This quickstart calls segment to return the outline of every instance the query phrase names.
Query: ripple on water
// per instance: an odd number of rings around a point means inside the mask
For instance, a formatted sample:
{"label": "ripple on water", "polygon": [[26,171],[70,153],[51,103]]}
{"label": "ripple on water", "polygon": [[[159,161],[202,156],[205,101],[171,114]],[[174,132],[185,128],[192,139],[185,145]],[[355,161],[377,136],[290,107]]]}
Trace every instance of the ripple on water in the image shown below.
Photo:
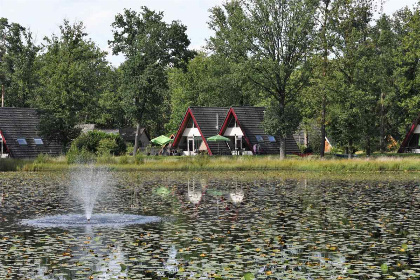
{"label": "ripple on water", "polygon": [[90,221],[87,220],[85,215],[79,214],[59,215],[40,217],[42,218],[22,220],[22,224],[25,225],[37,227],[55,227],[59,228],[78,227],[92,226],[109,227],[116,227],[127,226],[131,225],[153,223],[160,222],[162,218],[155,216],[146,216],[126,214],[118,214],[107,213],[103,214],[92,214]]}

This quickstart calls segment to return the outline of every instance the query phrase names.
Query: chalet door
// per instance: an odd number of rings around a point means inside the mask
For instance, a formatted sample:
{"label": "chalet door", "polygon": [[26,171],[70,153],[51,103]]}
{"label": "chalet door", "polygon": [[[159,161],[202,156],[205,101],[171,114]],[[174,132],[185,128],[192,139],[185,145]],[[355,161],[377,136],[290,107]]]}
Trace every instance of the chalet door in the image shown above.
{"label": "chalet door", "polygon": [[240,138],[237,136],[235,136],[235,150],[242,150],[242,138]]}
{"label": "chalet door", "polygon": [[194,152],[194,138],[188,138],[188,151],[190,152]]}

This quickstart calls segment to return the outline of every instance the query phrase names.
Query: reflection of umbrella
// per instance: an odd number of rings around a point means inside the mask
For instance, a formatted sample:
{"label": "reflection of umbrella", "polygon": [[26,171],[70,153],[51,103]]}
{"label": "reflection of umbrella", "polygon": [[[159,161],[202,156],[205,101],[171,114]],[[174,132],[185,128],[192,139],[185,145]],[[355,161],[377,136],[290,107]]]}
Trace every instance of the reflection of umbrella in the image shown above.
{"label": "reflection of umbrella", "polygon": [[155,138],[150,141],[153,144],[161,146],[165,145],[174,140],[164,135],[162,135],[160,136]]}
{"label": "reflection of umbrella", "polygon": [[[207,137],[207,141],[214,142],[225,142],[230,141],[230,139],[226,137],[222,136],[219,134],[217,134],[217,135],[209,137],[208,139]],[[220,148],[218,143],[218,153],[220,153]]]}

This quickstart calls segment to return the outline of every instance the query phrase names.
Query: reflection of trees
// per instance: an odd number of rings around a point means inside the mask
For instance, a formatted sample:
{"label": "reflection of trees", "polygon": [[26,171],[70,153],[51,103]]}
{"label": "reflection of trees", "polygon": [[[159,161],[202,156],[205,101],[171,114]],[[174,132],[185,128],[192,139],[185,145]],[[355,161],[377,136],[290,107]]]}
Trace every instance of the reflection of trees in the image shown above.
{"label": "reflection of trees", "polygon": [[79,279],[82,277],[87,280],[92,274],[96,275],[91,279],[117,279],[127,277],[127,272],[119,265],[127,262],[123,249],[109,240],[112,239],[112,233],[105,238],[102,234],[97,235],[92,229],[87,228],[84,233],[77,231],[70,234],[59,231],[55,234],[51,234],[55,230],[50,230],[49,234],[39,234],[26,240],[25,245],[26,248],[34,248],[32,251],[26,250],[22,253],[28,255],[28,263],[24,264],[26,267],[31,266],[31,269],[22,270],[18,261],[13,261],[12,270],[19,271],[19,279],[52,279],[56,280]]}

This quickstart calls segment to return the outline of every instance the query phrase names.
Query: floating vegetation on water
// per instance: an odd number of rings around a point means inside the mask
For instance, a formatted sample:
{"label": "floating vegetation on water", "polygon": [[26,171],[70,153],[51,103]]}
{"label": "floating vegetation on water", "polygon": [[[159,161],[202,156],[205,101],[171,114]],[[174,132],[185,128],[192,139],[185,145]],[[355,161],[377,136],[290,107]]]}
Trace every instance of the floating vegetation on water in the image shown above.
{"label": "floating vegetation on water", "polygon": [[84,214],[73,197],[68,196],[69,176],[64,173],[20,173],[5,176],[0,183],[0,279],[225,279],[420,279],[420,184],[415,181],[361,181],[260,178],[250,181],[241,181],[237,173],[232,173],[233,180],[222,180],[209,176],[204,180],[196,174],[187,173],[184,180],[160,174],[156,178],[140,174],[131,176],[127,173],[113,173],[115,190],[99,198],[95,205],[95,213],[118,213],[164,217],[163,222],[121,227],[36,227],[21,225],[21,220],[73,213]]}

